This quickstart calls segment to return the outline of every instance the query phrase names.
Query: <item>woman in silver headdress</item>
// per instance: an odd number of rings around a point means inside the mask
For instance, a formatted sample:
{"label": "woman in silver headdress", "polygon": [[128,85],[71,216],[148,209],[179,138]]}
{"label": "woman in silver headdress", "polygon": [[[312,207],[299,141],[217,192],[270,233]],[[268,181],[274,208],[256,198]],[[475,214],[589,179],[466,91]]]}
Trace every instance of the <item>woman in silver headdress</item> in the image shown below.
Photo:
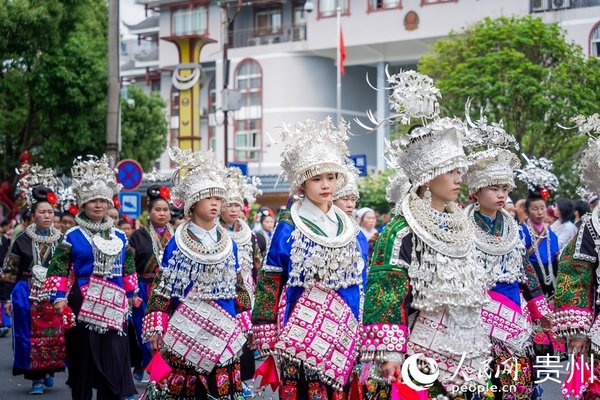
{"label": "woman in silver headdress", "polygon": [[517,146],[515,139],[504,131],[502,124],[488,124],[485,116],[475,123],[470,120],[467,107],[467,119],[471,127],[465,145],[471,152],[468,157],[471,164],[465,178],[470,195],[476,202],[467,208],[466,213],[473,224],[477,265],[484,269],[489,301],[482,309],[481,318],[492,343],[491,380],[498,389],[495,394],[497,399],[508,400],[522,399],[526,400],[540,398],[540,390],[535,384],[531,318],[536,321],[541,320],[546,328],[550,327],[550,311],[534,269],[526,256],[525,247],[519,237],[519,228],[515,220],[503,207],[515,185],[513,177],[515,169],[520,165],[519,160],[508,148]]}
{"label": "woman in silver headdress", "polygon": [[[284,130],[285,149],[282,154],[283,177],[291,182],[291,190],[294,200],[290,207],[282,211],[263,266],[260,271],[256,291],[256,300],[252,315],[255,344],[262,354],[279,356],[278,362],[281,381],[279,396],[283,399],[327,399],[338,398],[348,391],[348,381],[355,363],[360,341],[365,271],[365,262],[357,239],[358,227],[345,212],[332,204],[332,198],[338,187],[345,184],[347,172],[344,162],[348,155],[346,143],[348,136],[346,123],[336,128],[330,119],[320,122],[310,120],[296,125],[294,130]],[[271,375],[276,375],[273,358],[269,358],[266,364],[272,366]],[[269,373],[263,371],[261,381],[265,380]]]}
{"label": "woman in silver headdress", "polygon": [[397,111],[396,121],[407,123],[412,117],[433,118],[429,124],[413,126],[402,140],[393,142],[388,154],[392,165],[397,169],[397,176],[393,179],[394,193],[388,193],[389,197],[396,201],[395,216],[387,225],[377,240],[369,271],[364,310],[364,337],[362,349],[362,362],[376,364],[375,377],[381,384],[368,384],[368,391],[390,390],[387,383],[401,381],[401,366],[405,363],[409,364],[423,357],[431,372],[438,370],[438,375],[427,376],[426,386],[429,398],[450,398],[461,395],[464,380],[485,386],[484,362],[489,353],[490,342],[483,329],[480,318],[481,308],[485,302],[484,273],[474,260],[473,227],[456,202],[460,191],[461,177],[468,165],[462,146],[462,137],[466,127],[459,119],[437,118],[439,92],[428,77],[409,71],[389,77],[393,90],[390,100]]}
{"label": "woman in silver headdress", "polygon": [[239,356],[250,328],[250,298],[245,288],[238,261],[238,248],[227,231],[217,221],[226,192],[224,182],[226,170],[216,159],[213,152],[195,152],[170,149],[170,155],[177,165],[177,174],[185,172],[184,176],[177,181],[173,189],[173,197],[176,202],[183,202],[185,214],[190,215],[190,219],[178,226],[173,237],[166,246],[161,266],[155,277],[143,322],[144,337],[150,344],[155,354],[150,364],[150,383],[145,394],[148,399],[180,400],[203,399],[233,400],[243,398]]}
{"label": "woman in silver headdress", "polygon": [[54,208],[57,203],[56,189],[61,185],[51,169],[43,169],[39,166],[35,165],[23,171],[23,177],[19,183],[19,188],[25,192],[28,207],[32,214],[34,223],[28,226],[14,241],[5,259],[4,268],[0,277],[0,300],[6,301],[5,311],[13,317],[14,347],[13,375],[23,374],[26,379],[33,380],[29,394],[44,394],[44,387],[52,387],[54,383],[54,372],[64,370],[65,349],[62,319],[56,315],[42,288],[46,275],[49,261],[62,236],[61,232],[53,227]]}
{"label": "woman in silver headdress", "polygon": [[[582,217],[582,225],[577,234],[562,251],[558,265],[557,281],[554,302],[553,332],[567,341],[571,364],[577,364],[580,369],[573,369],[574,377],[567,380],[563,389],[563,394],[587,400],[600,398],[600,365],[597,361],[600,357],[600,311],[598,306],[600,302],[599,264],[600,250],[600,208],[596,207],[593,212]],[[589,117],[578,116],[573,119],[581,132],[592,136],[579,164],[579,173],[582,182],[590,192],[600,193],[600,116],[595,114]],[[590,357],[595,358],[594,362],[590,362]],[[590,364],[584,366],[582,361]],[[583,376],[583,380],[576,377]]]}
{"label": "woman in silver headdress", "polygon": [[[93,389],[97,389],[97,397],[103,399],[114,399],[131,398],[136,392],[130,369],[129,344],[126,327],[130,312],[130,303],[137,289],[137,277],[132,253],[128,250],[128,242],[123,232],[115,228],[112,219],[107,216],[107,211],[112,205],[112,199],[119,189],[114,170],[109,165],[109,161],[105,154],[102,158],[76,159],[72,168],[72,187],[77,199],[78,208],[82,211],[76,216],[77,226],[67,231],[63,241],[56,250],[51,261],[44,287],[49,293],[57,313],[63,313],[68,304],[77,317],[76,326],[65,333],[67,359],[69,375],[67,382],[71,389],[72,398],[78,400],[91,400]],[[68,282],[71,275],[74,279],[72,283]]]}

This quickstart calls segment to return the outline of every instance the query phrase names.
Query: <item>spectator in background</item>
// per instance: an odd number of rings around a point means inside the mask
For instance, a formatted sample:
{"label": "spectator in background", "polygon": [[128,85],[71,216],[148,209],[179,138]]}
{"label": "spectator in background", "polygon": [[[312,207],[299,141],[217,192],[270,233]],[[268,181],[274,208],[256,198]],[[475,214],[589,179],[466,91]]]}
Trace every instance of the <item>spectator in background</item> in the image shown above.
{"label": "spectator in background", "polygon": [[577,227],[574,222],[575,216],[574,204],[570,199],[562,198],[557,198],[556,205],[554,208],[554,215],[558,218],[551,226],[552,231],[554,231],[558,237],[559,246],[561,249],[577,234]]}
{"label": "spectator in background", "polygon": [[515,204],[515,208],[516,218],[519,223],[524,223],[527,219],[526,199],[519,199]]}
{"label": "spectator in background", "polygon": [[515,205],[510,197],[508,197],[506,203],[504,207],[504,210],[510,214],[515,220],[516,218],[516,209]]}
{"label": "spectator in background", "polygon": [[599,197],[597,195],[593,195],[588,202],[589,208],[590,208],[590,212],[593,211],[598,204]]}
{"label": "spectator in background", "polygon": [[53,223],[54,228],[58,230],[61,230],[61,215],[60,211],[56,210],[54,210]]}
{"label": "spectator in background", "polygon": [[74,226],[75,226],[75,215],[74,215],[69,212],[64,212],[61,217],[60,222],[61,220],[61,227],[60,229],[63,234],[65,233]]}
{"label": "spectator in background", "polygon": [[274,231],[275,224],[275,220],[273,216],[267,215],[261,215],[259,224],[260,228],[255,232],[257,237],[259,247],[264,258],[264,256],[269,245]]}
{"label": "spectator in background", "polygon": [[360,228],[363,233],[368,241],[374,235],[378,232],[376,228],[376,217],[375,213],[373,209],[367,207],[363,207],[357,211],[357,215]]}
{"label": "spectator in background", "polygon": [[580,199],[575,201],[574,203],[575,221],[574,219],[575,225],[578,229],[580,227],[582,222],[581,218],[590,211],[588,204],[586,201]]}
{"label": "spectator in background", "polygon": [[[10,239],[7,233],[11,226],[10,221],[5,218],[0,225],[0,266],[4,264],[5,257],[8,252],[10,245]],[[5,302],[1,302],[0,315],[0,337],[5,337],[10,331],[11,321],[9,316],[4,312],[4,306]]]}
{"label": "spectator in background", "polygon": [[19,224],[17,224],[13,230],[12,236],[11,243],[14,242],[15,238],[30,225],[31,215],[28,210],[23,211],[20,216],[20,220]]}
{"label": "spectator in background", "polygon": [[118,227],[120,229],[124,232],[128,240],[129,240],[134,231],[134,227],[131,220],[123,218],[119,220]]}
{"label": "spectator in background", "polygon": [[118,209],[114,207],[110,208],[109,207],[108,214],[106,215],[112,219],[115,227],[118,227],[119,225],[120,217]]}

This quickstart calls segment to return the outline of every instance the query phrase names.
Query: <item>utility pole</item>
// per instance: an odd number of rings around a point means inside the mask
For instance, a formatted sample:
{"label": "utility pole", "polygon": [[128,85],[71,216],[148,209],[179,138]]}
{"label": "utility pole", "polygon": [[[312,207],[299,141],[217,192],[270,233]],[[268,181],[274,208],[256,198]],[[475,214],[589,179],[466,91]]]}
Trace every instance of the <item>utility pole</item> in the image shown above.
{"label": "utility pole", "polygon": [[108,31],[108,84],[106,128],[106,151],[107,155],[113,158],[114,162],[118,161],[119,147],[119,139],[120,123],[119,119],[120,97],[119,62],[119,42],[120,38],[119,31],[119,0],[109,0]]}

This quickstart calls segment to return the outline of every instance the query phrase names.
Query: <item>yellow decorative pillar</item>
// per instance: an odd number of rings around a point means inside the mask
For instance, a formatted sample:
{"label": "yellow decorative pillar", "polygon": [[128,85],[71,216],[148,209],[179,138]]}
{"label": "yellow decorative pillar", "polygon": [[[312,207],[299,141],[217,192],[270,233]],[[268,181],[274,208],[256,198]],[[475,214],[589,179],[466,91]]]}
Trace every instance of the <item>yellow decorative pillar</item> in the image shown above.
{"label": "yellow decorative pillar", "polygon": [[173,72],[172,81],[174,87],[179,90],[179,121],[178,144],[181,149],[189,149],[193,151],[197,151],[201,149],[200,117],[202,108],[201,107],[200,90],[203,83],[203,73],[199,63],[201,50],[205,44],[215,42],[214,40],[204,36],[192,35],[164,37],[162,39],[173,43],[177,46],[179,54],[179,63]]}

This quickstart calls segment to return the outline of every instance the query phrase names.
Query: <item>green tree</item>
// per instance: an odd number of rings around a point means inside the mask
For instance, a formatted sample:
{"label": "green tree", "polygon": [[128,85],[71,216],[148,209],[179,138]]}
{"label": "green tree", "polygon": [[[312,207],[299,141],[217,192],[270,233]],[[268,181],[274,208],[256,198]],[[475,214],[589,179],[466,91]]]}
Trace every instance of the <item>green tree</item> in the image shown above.
{"label": "green tree", "polygon": [[480,108],[485,108],[486,115],[496,121],[502,120],[507,131],[514,134],[521,147],[522,152],[532,156],[545,156],[555,161],[555,172],[561,179],[561,190],[563,194],[573,195],[578,183],[578,179],[572,167],[585,138],[577,136],[576,132],[562,130],[557,124],[569,125],[569,118],[580,113],[586,114],[597,112],[600,94],[597,89],[600,82],[600,64],[598,59],[585,57],[580,47],[567,41],[561,28],[555,24],[545,24],[538,18],[529,16],[521,18],[486,19],[458,33],[451,33],[448,38],[437,41],[429,52],[420,61],[418,67],[419,71],[432,77],[442,94],[442,112],[446,115],[464,116],[464,103],[468,97],[473,100],[472,117],[478,117]]}
{"label": "green tree", "polygon": [[[99,156],[106,151],[105,134],[107,90],[107,40],[108,18],[107,1],[89,0],[0,0],[0,158],[0,176],[14,183],[19,154],[26,150],[33,154],[33,162],[56,168],[61,172],[68,174],[74,158],[80,155],[94,154]],[[124,124],[122,146],[124,150],[122,156],[140,160],[145,167],[150,167],[152,157],[158,157],[165,145],[166,122],[162,109],[165,105],[154,96],[139,94],[132,90],[136,107],[124,109],[122,119]]]}
{"label": "green tree", "polygon": [[68,172],[72,159],[81,154],[98,154],[103,152],[106,90],[106,2],[91,0],[59,0],[55,1],[35,0],[1,0],[0,6],[0,54],[2,61],[0,72],[0,131],[1,173],[4,178],[14,178],[14,170],[20,153],[27,150],[33,154],[34,161]]}
{"label": "green tree", "polygon": [[386,188],[389,183],[389,179],[394,175],[395,171],[392,169],[385,169],[385,170],[373,173],[365,177],[360,178],[358,182],[360,197],[358,204],[358,208],[366,206],[371,208],[380,213],[387,213],[391,210],[391,205],[386,198]]}
{"label": "green tree", "polygon": [[127,88],[127,96],[121,100],[121,128],[122,150],[120,154],[122,158],[135,158],[145,170],[150,170],[154,161],[160,156],[167,144],[167,138],[168,126],[165,114],[165,102],[156,91],[148,95],[139,86],[131,85]]}

